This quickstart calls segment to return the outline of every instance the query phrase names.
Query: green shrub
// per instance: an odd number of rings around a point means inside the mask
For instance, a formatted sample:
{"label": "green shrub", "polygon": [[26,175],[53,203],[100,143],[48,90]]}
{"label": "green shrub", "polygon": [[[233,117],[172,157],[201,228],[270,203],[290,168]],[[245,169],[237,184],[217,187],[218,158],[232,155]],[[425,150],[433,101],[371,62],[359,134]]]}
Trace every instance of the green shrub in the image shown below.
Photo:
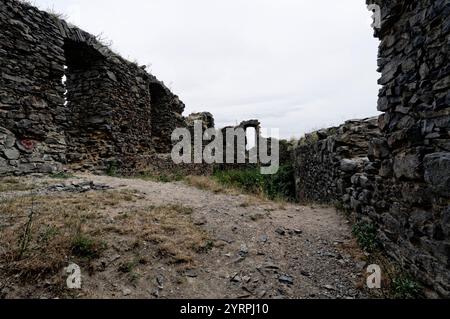
{"label": "green shrub", "polygon": [[352,233],[356,238],[360,246],[364,249],[369,252],[373,252],[379,249],[380,247],[379,243],[377,239],[377,228],[373,224],[362,222],[357,222],[353,227]]}
{"label": "green shrub", "polygon": [[249,193],[262,194],[272,199],[277,199],[294,200],[295,196],[295,186],[294,171],[292,167],[288,165],[280,167],[279,171],[273,175],[263,175],[258,168],[252,168],[240,170],[222,170],[214,172],[214,178],[220,183],[229,187],[235,187]]}
{"label": "green shrub", "polygon": [[123,263],[119,265],[118,271],[124,273],[132,273],[135,268],[138,264],[138,262],[136,261],[130,261]]}
{"label": "green shrub", "polygon": [[39,242],[48,243],[48,242],[59,234],[59,230],[57,227],[53,226],[47,226],[39,235],[38,240],[39,238]]}
{"label": "green shrub", "polygon": [[70,173],[63,172],[60,172],[56,173],[50,174],[50,177],[56,179],[69,179],[74,177],[74,175]]}
{"label": "green shrub", "polygon": [[118,166],[116,162],[114,161],[110,162],[109,161],[106,173],[108,176],[115,177],[118,175]]}
{"label": "green shrub", "polygon": [[394,298],[401,299],[415,299],[419,298],[423,296],[423,290],[421,286],[416,282],[410,278],[406,276],[403,276],[393,279],[391,288],[394,294]]}
{"label": "green shrub", "polygon": [[95,240],[89,237],[80,234],[75,237],[72,242],[71,248],[72,252],[75,256],[92,259],[94,258],[98,258],[102,249],[103,249],[102,245]]}
{"label": "green shrub", "polygon": [[263,179],[262,175],[258,174],[257,169],[247,169],[245,170],[229,170],[219,171],[214,174],[215,179],[222,184],[226,186],[231,186],[240,188],[248,192],[253,193],[259,193],[262,191]]}
{"label": "green shrub", "polygon": [[295,184],[294,171],[293,167],[289,165],[284,165],[286,166],[281,166],[277,174],[271,175],[267,175],[267,180],[265,189],[268,196],[272,199],[278,198],[279,197],[293,201],[295,198]]}

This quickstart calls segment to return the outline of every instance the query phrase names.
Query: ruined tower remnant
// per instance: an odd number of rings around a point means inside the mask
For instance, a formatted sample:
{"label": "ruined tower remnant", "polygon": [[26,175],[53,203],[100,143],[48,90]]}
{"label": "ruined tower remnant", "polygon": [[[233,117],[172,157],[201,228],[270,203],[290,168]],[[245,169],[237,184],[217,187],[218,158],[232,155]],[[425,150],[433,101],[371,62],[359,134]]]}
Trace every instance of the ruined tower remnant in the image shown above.
{"label": "ruined tower remnant", "polygon": [[[241,168],[250,167],[257,163],[258,159],[258,151],[259,141],[261,137],[261,123],[256,118],[242,122],[236,126],[230,126],[222,128],[222,134],[224,138],[224,149],[223,153],[224,155],[222,168],[226,168],[228,169],[233,168],[237,169]],[[253,152],[248,151],[248,146],[251,145],[247,135],[248,129],[254,129],[255,139],[255,144]],[[228,129],[232,129],[232,131],[237,133],[240,131],[243,133],[245,140],[239,141],[237,134],[230,139],[227,135]],[[226,149],[234,149],[234,158],[230,159],[226,158]],[[227,163],[228,160],[232,160],[232,163]]]}

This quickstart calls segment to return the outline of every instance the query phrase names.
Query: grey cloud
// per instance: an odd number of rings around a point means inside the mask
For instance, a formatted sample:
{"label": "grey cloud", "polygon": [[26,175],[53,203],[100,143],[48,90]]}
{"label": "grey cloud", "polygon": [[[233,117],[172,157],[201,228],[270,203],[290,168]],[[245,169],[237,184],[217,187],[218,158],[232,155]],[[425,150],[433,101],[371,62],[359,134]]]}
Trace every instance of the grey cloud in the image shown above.
{"label": "grey cloud", "polygon": [[346,119],[376,115],[376,103],[378,91],[376,64],[378,42],[372,36],[370,16],[363,1],[347,0],[244,0],[146,0],[37,0],[36,4],[43,8],[53,7],[57,11],[70,14],[69,19],[93,34],[102,33],[113,41],[113,48],[125,57],[136,59],[142,64],[151,63],[151,71],[169,86],[187,105],[186,113],[207,110],[214,114],[219,125],[231,124],[249,118],[259,118],[265,127],[278,127],[282,137],[299,136],[306,131],[325,126],[338,124]]}

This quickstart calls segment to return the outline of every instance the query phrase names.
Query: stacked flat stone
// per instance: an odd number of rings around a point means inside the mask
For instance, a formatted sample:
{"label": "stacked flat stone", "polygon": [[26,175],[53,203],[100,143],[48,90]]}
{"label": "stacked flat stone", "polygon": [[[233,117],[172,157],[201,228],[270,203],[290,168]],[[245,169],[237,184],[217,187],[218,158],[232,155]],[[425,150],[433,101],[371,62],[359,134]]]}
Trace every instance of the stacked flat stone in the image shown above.
{"label": "stacked flat stone", "polygon": [[[170,151],[172,144],[170,137],[173,128],[186,126],[181,115],[185,105],[161,82],[141,67],[122,58],[100,42],[96,37],[52,15],[25,3],[13,0],[0,0],[0,103],[0,175],[56,172],[61,170],[64,164],[70,164],[72,168],[103,171],[113,164],[129,168],[135,163],[131,160],[141,155]],[[67,78],[65,84],[61,81],[65,74]]]}
{"label": "stacked flat stone", "polygon": [[389,1],[371,0],[368,4],[377,4],[381,8],[382,26],[375,34],[381,40],[378,63],[381,76],[379,83],[382,87],[379,94],[378,110],[384,113],[378,118],[379,133],[373,130],[373,120],[363,125],[359,122],[348,123],[338,128],[319,131],[302,140],[295,153],[298,198],[338,204],[354,213],[357,218],[378,225],[378,236],[386,251],[416,278],[429,288],[429,296],[450,297],[450,90],[450,2],[446,0]]}

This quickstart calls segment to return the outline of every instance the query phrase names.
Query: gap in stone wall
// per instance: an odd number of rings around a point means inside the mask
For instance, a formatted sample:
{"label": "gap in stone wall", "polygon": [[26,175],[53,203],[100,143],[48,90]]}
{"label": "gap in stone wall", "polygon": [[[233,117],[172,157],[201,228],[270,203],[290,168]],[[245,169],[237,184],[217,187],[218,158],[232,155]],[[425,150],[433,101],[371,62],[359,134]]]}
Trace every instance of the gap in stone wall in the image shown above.
{"label": "gap in stone wall", "polygon": [[252,127],[250,127],[246,129],[246,150],[249,151],[254,147],[256,146],[256,128]]}
{"label": "gap in stone wall", "polygon": [[67,80],[67,74],[66,76],[67,70],[67,65],[64,65],[64,74],[61,81],[63,85],[65,90],[64,93],[64,105],[66,108],[68,103],[67,96],[68,92],[66,84]]}
{"label": "gap in stone wall", "polygon": [[150,91],[151,101],[152,137],[157,153],[169,153],[171,150],[171,129],[166,127],[170,121],[170,117],[174,115],[170,111],[168,103],[166,99],[167,94],[161,84],[157,83],[150,83],[149,89]]}
{"label": "gap in stone wall", "polygon": [[66,87],[65,102],[67,109],[70,126],[67,136],[71,148],[68,155],[68,159],[69,163],[75,163],[94,164],[102,158],[106,158],[110,156],[112,149],[106,144],[109,139],[108,125],[105,121],[108,111],[105,109],[108,104],[108,98],[104,89],[106,85],[104,78],[106,74],[104,67],[105,62],[103,57],[96,51],[84,43],[69,40],[65,40],[64,47],[66,62],[65,74],[66,78],[65,87]]}

